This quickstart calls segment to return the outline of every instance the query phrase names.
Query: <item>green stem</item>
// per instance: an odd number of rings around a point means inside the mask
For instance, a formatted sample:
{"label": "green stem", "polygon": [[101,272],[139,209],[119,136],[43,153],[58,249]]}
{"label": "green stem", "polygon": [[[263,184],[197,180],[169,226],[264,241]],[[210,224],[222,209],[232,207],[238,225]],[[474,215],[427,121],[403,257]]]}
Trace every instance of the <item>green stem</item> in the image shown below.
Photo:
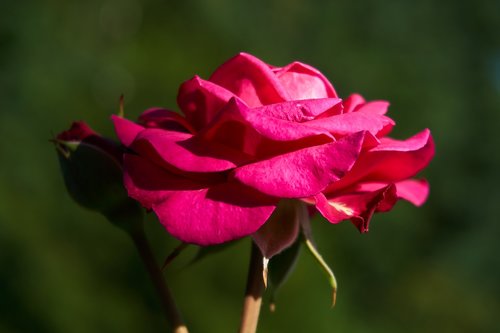
{"label": "green stem", "polygon": [[239,333],[256,333],[262,300],[262,295],[264,290],[263,271],[263,258],[259,249],[252,240],[252,246],[247,281],[246,289]]}
{"label": "green stem", "polygon": [[174,333],[189,333],[183,321],[178,308],[175,303],[172,295],[168,287],[161,271],[155,259],[148,241],[142,228],[129,233],[138,251],[154,285],[160,297],[165,313],[166,318]]}

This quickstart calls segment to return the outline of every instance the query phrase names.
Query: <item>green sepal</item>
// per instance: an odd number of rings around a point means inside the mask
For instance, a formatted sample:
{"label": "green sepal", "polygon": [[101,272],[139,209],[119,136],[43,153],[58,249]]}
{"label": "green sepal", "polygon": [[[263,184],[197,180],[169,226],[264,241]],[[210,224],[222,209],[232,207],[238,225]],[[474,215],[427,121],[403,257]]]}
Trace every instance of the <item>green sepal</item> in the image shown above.
{"label": "green sepal", "polygon": [[85,208],[101,213],[116,226],[130,232],[142,228],[143,214],[142,209],[139,204],[128,196],[123,184],[123,172],[120,163],[116,158],[97,146],[85,142],[54,140],[65,185],[68,192],[74,201]]}
{"label": "green sepal", "polygon": [[289,276],[295,268],[297,260],[299,256],[302,243],[301,237],[298,237],[296,241],[292,245],[270,259],[268,269],[268,278],[271,286],[270,309],[274,313],[275,307],[276,293],[287,280]]}

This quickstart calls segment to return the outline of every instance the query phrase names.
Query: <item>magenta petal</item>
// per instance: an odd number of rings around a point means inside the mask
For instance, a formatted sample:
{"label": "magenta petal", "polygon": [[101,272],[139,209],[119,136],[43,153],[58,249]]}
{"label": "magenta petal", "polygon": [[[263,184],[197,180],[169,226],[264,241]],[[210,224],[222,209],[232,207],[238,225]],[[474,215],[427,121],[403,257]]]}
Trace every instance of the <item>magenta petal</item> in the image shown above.
{"label": "magenta petal", "polygon": [[266,223],[256,232],[251,236],[261,251],[264,257],[268,259],[279,253],[293,244],[298,236],[300,222],[299,220],[303,215],[300,210],[304,209],[299,201],[291,200],[281,200],[276,209]]}
{"label": "magenta petal", "polygon": [[402,181],[395,183],[398,198],[401,198],[406,200],[417,206],[421,206],[426,200],[428,196],[429,192],[429,185],[427,181],[422,179],[420,180],[412,179]]}
{"label": "magenta petal", "polygon": [[205,81],[197,76],[185,82],[180,86],[177,98],[177,102],[189,122],[198,130],[199,130],[209,123],[218,111],[228,102],[230,98],[234,97],[234,94],[220,86],[209,81]]}
{"label": "magenta petal", "polygon": [[215,143],[206,142],[202,142],[194,138],[192,134],[158,129],[146,129],[139,134],[131,147],[135,151],[141,156],[145,156],[162,164],[167,167],[170,165],[179,170],[187,172],[218,172],[228,170],[245,161],[245,157],[239,152]]}
{"label": "magenta petal", "polygon": [[219,67],[212,75],[209,80],[214,83],[221,86],[230,91],[243,100],[248,106],[253,107],[281,102],[290,99],[288,94],[277,79],[274,73],[266,63],[251,55],[244,53],[240,53]]}
{"label": "magenta petal", "polygon": [[189,132],[193,133],[195,131],[192,127],[187,121],[186,119],[176,112],[161,108],[152,108],[145,111],[141,114],[139,118],[139,122],[148,128],[161,128],[169,130],[184,132]]}
{"label": "magenta petal", "polygon": [[114,115],[112,115],[111,118],[114,125],[115,131],[119,140],[124,146],[129,147],[132,143],[136,137],[144,128],[144,127],[133,122],[127,119]]}
{"label": "magenta petal", "polygon": [[316,207],[321,214],[331,223],[338,223],[344,220],[349,219],[356,225],[361,232],[367,232],[369,228],[369,222],[374,212],[379,211],[388,211],[393,207],[397,199],[395,186],[391,184],[372,192],[363,192],[338,196],[328,199],[321,193],[315,196],[316,203]]}
{"label": "magenta petal", "polygon": [[169,196],[163,202],[153,205],[153,209],[169,233],[182,241],[204,246],[218,244],[240,238],[254,233],[263,225],[275,209],[276,200],[262,195],[237,183],[223,183],[210,188],[192,191],[178,191]]}
{"label": "magenta petal", "polygon": [[129,196],[137,200],[146,208],[151,209],[153,205],[162,201],[176,191],[199,190],[205,188],[208,184],[203,184],[181,176],[173,174],[146,159],[136,155],[128,154],[124,154],[124,183]]}
{"label": "magenta petal", "polygon": [[361,131],[368,131],[375,136],[387,133],[394,125],[394,121],[386,116],[373,113],[357,112],[352,112],[314,120],[307,123],[309,125],[325,129],[334,134],[341,135],[345,135]]}
{"label": "magenta petal", "polygon": [[298,62],[294,62],[282,68],[274,68],[274,70],[278,79],[289,94],[291,99],[296,100],[333,97],[338,97],[331,83],[316,69],[308,65]]}
{"label": "magenta petal", "polygon": [[234,176],[237,180],[266,194],[283,198],[301,198],[315,195],[329,184],[339,179],[351,168],[359,154],[363,141],[364,135],[362,131],[335,142],[303,149],[237,168],[234,172]]}

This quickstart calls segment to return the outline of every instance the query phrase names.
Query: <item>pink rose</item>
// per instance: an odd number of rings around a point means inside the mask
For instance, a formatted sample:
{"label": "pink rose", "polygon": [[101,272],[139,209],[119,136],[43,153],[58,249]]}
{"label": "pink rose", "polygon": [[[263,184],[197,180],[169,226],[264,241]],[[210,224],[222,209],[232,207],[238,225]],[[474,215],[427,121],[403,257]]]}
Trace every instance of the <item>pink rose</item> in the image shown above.
{"label": "pink rose", "polygon": [[[130,196],[155,213],[168,232],[182,241],[202,245],[218,244],[249,235],[253,236],[268,258],[296,239],[301,202],[314,205],[332,224],[349,218],[363,231],[367,230],[369,220],[374,211],[389,211],[399,197],[418,205],[425,201],[428,191],[427,182],[410,179],[428,164],[435,151],[428,129],[405,141],[397,141],[386,137],[395,123],[385,115],[389,103],[380,101],[366,103],[359,95],[353,95],[342,103],[329,81],[317,70],[298,61],[281,68],[271,66],[248,54],[241,53],[220,66],[207,81],[195,76],[181,85],[178,96],[178,104],[184,116],[165,109],[152,109],[142,113],[137,124],[114,115],[113,119],[118,138],[131,151],[124,156],[124,182]],[[272,238],[280,238],[281,246],[271,246]],[[270,219],[279,203],[280,208]]]}

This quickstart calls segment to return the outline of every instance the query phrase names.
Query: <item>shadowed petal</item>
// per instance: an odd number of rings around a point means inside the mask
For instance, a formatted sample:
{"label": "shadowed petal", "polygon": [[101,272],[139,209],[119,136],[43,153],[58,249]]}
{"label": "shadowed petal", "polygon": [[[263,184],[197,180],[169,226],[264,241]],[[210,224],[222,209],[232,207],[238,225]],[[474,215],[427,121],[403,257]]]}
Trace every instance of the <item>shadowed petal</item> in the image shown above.
{"label": "shadowed petal", "polygon": [[300,205],[304,204],[294,200],[281,200],[274,212],[265,224],[256,232],[252,236],[252,237],[259,248],[263,256],[268,259],[279,253],[293,244],[293,243],[297,238],[300,224],[299,219],[301,216],[299,209],[303,209]]}
{"label": "shadowed petal", "polygon": [[194,130],[187,120],[179,114],[173,111],[161,108],[152,108],[143,112],[139,117],[139,122],[148,128],[159,128],[176,131],[185,132],[189,132],[193,133]]}
{"label": "shadowed petal", "polygon": [[129,196],[137,200],[147,209],[151,209],[153,204],[161,202],[175,191],[199,190],[207,187],[208,185],[169,172],[148,160],[139,156],[130,154],[124,154],[124,183]]}
{"label": "shadowed petal", "polygon": [[158,161],[158,159],[182,171],[189,172],[218,172],[228,170],[245,161],[245,157],[239,152],[216,143],[202,142],[194,138],[192,134],[158,129],[146,129],[139,134],[131,147],[135,151],[141,155],[152,159]]}

